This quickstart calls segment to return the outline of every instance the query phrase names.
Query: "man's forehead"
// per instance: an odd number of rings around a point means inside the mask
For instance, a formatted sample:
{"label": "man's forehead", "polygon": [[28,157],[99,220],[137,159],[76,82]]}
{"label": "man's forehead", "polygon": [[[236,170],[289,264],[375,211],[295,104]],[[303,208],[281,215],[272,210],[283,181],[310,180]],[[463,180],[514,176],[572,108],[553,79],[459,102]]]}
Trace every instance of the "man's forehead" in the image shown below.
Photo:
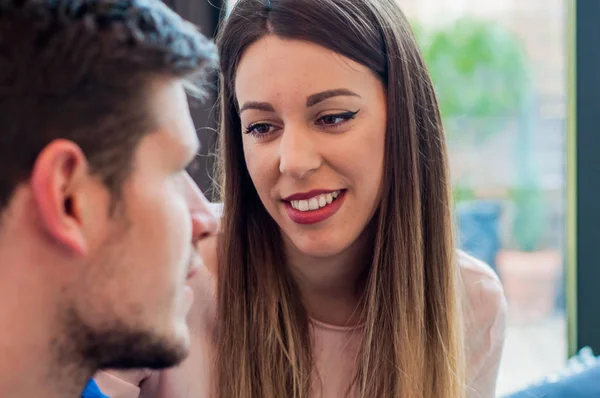
{"label": "man's forehead", "polygon": [[176,143],[184,149],[195,153],[199,150],[200,145],[189,109],[186,93],[182,82],[175,79],[169,80],[159,80],[152,85],[151,92],[151,111],[157,122],[159,130],[163,131],[169,135],[171,140]]}

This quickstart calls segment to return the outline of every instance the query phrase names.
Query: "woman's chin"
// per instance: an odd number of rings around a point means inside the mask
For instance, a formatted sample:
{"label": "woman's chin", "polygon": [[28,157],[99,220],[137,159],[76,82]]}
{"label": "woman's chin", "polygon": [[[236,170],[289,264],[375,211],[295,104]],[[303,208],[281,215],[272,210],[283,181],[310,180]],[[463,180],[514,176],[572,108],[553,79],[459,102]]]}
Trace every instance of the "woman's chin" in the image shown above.
{"label": "woman's chin", "polygon": [[295,248],[304,256],[323,259],[336,257],[338,255],[342,253],[348,248],[349,244],[345,245],[338,240],[328,239],[301,239],[293,241]]}

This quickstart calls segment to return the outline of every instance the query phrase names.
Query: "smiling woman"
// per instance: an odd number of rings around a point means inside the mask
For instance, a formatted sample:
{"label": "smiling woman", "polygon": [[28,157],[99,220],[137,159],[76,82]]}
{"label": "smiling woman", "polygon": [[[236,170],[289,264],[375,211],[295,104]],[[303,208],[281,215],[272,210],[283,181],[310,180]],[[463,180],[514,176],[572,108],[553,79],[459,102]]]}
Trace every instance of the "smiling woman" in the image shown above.
{"label": "smiling woman", "polygon": [[[275,0],[268,2],[241,0],[235,3],[219,36],[221,67],[221,148],[224,212],[222,245],[219,268],[217,388],[221,397],[312,396],[339,397],[343,396],[432,397],[493,396],[504,327],[504,300],[498,278],[484,265],[454,252],[444,136],[434,89],[405,18],[393,0]],[[232,358],[240,366],[230,367]]]}

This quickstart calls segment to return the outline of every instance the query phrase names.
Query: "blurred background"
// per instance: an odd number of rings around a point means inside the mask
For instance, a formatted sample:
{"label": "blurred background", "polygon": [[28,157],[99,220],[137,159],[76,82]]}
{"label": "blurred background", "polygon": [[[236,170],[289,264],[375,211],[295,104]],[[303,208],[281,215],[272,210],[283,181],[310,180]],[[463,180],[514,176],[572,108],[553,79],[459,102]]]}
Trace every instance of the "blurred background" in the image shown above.
{"label": "blurred background", "polygon": [[[508,332],[498,386],[498,395],[502,396],[539,382],[573,371],[572,358],[581,348],[588,347],[594,352],[600,352],[600,268],[596,266],[600,206],[595,199],[600,193],[600,164],[597,160],[600,137],[595,131],[600,123],[600,52],[594,40],[600,36],[600,0],[397,0],[413,27],[436,87],[449,142],[457,234],[461,248],[491,265],[503,283],[509,307]],[[203,190],[210,192],[215,137],[214,88],[212,100],[192,109],[203,145],[203,162],[193,175]],[[211,36],[235,0],[171,0],[165,2],[200,26],[205,34]]]}
{"label": "blurred background", "polygon": [[517,390],[565,366],[568,353],[566,336],[564,259],[566,207],[566,125],[567,102],[566,1],[560,0],[397,0],[412,24],[437,90],[448,139],[459,242],[463,249],[491,265],[499,275],[504,286],[509,308],[508,333],[498,385],[500,395]]}

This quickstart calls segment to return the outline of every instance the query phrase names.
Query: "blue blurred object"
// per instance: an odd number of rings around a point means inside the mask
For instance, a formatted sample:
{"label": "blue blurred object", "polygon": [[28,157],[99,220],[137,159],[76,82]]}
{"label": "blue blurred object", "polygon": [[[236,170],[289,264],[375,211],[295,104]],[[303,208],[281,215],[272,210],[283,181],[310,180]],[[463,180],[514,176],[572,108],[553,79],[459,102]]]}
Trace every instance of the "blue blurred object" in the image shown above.
{"label": "blue blurred object", "polygon": [[596,398],[600,397],[600,359],[594,356],[590,347],[585,347],[580,351],[578,355],[570,359],[566,368],[560,372],[546,378],[541,382],[534,385],[522,391],[510,395],[504,398]]}
{"label": "blue blurred object", "polygon": [[109,398],[109,397],[101,392],[98,386],[94,380],[93,379],[88,382],[81,396],[81,398]]}
{"label": "blue blurred object", "polygon": [[459,203],[456,208],[459,244],[462,250],[475,257],[487,263],[497,274],[496,257],[500,247],[499,221],[502,207],[500,203],[496,201],[477,200]]}

